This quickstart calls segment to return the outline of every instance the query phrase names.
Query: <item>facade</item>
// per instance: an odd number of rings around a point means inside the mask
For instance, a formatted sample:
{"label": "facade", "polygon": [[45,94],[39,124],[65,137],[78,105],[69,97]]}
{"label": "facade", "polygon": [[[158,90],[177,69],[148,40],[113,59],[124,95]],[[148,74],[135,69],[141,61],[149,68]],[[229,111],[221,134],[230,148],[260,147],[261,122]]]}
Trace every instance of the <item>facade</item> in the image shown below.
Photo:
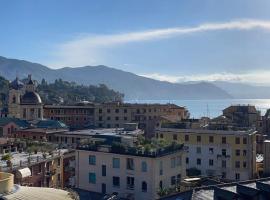
{"label": "facade", "polygon": [[1,199],[10,200],[18,199],[23,200],[37,200],[35,199],[44,200],[50,199],[59,200],[69,200],[76,199],[75,196],[77,196],[66,191],[58,189],[47,188],[31,187],[27,187],[16,185],[14,183],[14,175],[9,173],[0,172],[0,195]]}
{"label": "facade", "polygon": [[269,176],[270,174],[270,140],[266,140],[264,141],[263,156],[264,156],[263,159],[263,167],[264,175]]}
{"label": "facade", "polygon": [[140,129],[144,130],[147,136],[151,137],[153,135],[155,127],[160,125],[161,116],[174,116],[179,120],[188,118],[189,114],[187,110],[183,107],[178,106],[173,104],[134,104],[115,102],[117,103],[106,103],[97,105],[95,111],[95,127],[101,127],[114,128],[123,127],[124,124],[128,122],[134,122],[138,123]]}
{"label": "facade", "polygon": [[184,143],[188,149],[186,163],[188,175],[192,175],[192,173],[198,173],[207,176],[217,176],[224,180],[233,181],[246,180],[254,178],[256,174],[256,131],[247,131],[217,130],[195,129],[184,129],[162,128],[156,129],[156,137],[159,138],[171,141],[178,141]]}
{"label": "facade", "polygon": [[264,200],[269,199],[270,195],[270,178],[261,178],[263,179],[258,179],[238,182],[222,184],[214,185],[205,187],[197,188],[184,192],[161,198],[159,200]]}
{"label": "facade", "polygon": [[116,128],[106,129],[87,129],[74,131],[70,131],[55,133],[50,141],[58,144],[65,147],[75,147],[79,144],[81,143],[101,141],[109,141],[107,142],[111,144],[114,142],[118,142],[132,146],[137,140],[138,136],[143,136],[144,132],[136,127],[133,128],[135,129],[128,129],[122,128],[114,129]]}
{"label": "facade", "polygon": [[[11,152],[12,158],[9,165],[6,161],[0,161],[0,171],[8,172],[14,174],[14,182],[24,186],[45,187],[62,188],[66,187],[71,186],[67,180],[74,177],[74,173],[72,174],[75,170],[75,166],[73,166],[73,171],[71,165],[69,165],[69,161],[75,158],[74,152],[71,152],[64,150],[60,151],[56,151],[51,154],[44,157],[43,153],[39,152],[35,154],[30,155],[24,152]],[[66,166],[70,168],[70,173],[65,173]],[[5,154],[0,154],[1,156]]]}
{"label": "facade", "polygon": [[249,105],[233,105],[223,110],[223,116],[224,116],[231,120],[232,122],[233,123],[240,127],[257,127],[258,125],[258,121],[259,121],[261,117],[260,113],[256,108],[255,106]]}
{"label": "facade", "polygon": [[64,122],[64,123],[72,129],[76,129],[93,128],[94,126],[94,105],[92,104],[79,104],[77,105],[44,105],[44,117],[52,120],[56,120]]}
{"label": "facade", "polygon": [[30,128],[28,129],[18,130],[13,133],[12,136],[15,138],[25,139],[37,141],[52,141],[53,139],[54,134],[59,133],[65,132],[69,130],[68,129],[62,128],[57,129],[51,128],[50,129],[46,128]]}
{"label": "facade", "polygon": [[75,129],[94,128],[123,128],[124,124],[132,122],[138,123],[140,129],[142,129],[150,136],[154,133],[154,128],[158,125],[160,120],[161,120],[161,116],[172,116],[179,121],[183,119],[189,118],[189,114],[186,108],[174,105],[175,104],[131,104],[127,103],[113,102],[115,103],[91,104],[66,106],[58,105],[44,105],[44,115],[46,118],[63,121],[69,126]]}
{"label": "facade", "polygon": [[25,85],[18,80],[18,78],[17,78],[10,84],[9,99],[8,105],[9,117],[12,117],[27,120],[37,120],[43,119],[43,105],[41,99],[39,95],[35,90],[36,90],[34,82],[32,81],[31,74],[30,76],[29,74],[27,83]]}
{"label": "facade", "polygon": [[85,190],[106,194],[117,193],[119,197],[129,199],[139,200],[140,199],[149,200],[156,199],[159,197],[157,193],[162,188],[167,188],[174,187],[179,184],[186,174],[185,167],[185,154],[183,150],[183,146],[165,151],[164,152],[160,151],[151,154],[130,152],[116,151],[104,146],[97,147],[96,149],[85,147],[87,146],[80,146],[76,152],[76,187]]}

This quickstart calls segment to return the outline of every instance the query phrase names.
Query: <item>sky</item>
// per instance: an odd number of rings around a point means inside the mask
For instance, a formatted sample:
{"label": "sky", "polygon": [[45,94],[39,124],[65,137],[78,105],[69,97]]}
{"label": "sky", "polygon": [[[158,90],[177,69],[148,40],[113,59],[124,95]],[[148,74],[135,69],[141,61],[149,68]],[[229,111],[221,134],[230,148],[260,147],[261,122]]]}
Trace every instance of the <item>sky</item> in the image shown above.
{"label": "sky", "polygon": [[148,77],[172,82],[193,81],[212,81],[216,80],[238,82],[245,82],[262,85],[270,85],[270,0],[145,0],[28,0],[0,0],[0,55],[4,57],[22,59],[43,64],[51,68],[72,67],[104,65],[131,72]]}

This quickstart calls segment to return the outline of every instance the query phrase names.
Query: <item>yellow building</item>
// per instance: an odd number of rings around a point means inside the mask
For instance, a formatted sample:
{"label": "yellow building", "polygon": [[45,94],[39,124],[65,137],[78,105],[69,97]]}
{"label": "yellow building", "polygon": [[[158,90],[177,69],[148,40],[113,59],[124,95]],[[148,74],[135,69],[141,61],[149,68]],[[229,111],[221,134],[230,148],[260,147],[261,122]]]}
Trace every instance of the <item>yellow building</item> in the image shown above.
{"label": "yellow building", "polygon": [[203,175],[212,176],[218,176],[225,180],[246,180],[254,178],[256,174],[256,131],[246,131],[216,130],[194,129],[180,129],[160,128],[156,130],[156,137],[171,141],[178,141],[184,143],[188,150],[186,160],[187,171],[190,173],[196,171]]}

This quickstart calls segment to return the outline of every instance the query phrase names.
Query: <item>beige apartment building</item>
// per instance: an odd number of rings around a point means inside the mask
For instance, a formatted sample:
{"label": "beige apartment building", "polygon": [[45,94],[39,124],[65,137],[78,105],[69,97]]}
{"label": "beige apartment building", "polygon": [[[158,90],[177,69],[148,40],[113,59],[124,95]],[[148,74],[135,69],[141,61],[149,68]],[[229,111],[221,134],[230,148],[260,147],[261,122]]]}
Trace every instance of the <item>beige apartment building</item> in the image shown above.
{"label": "beige apartment building", "polygon": [[163,188],[167,188],[176,187],[186,177],[185,154],[182,144],[176,148],[167,148],[153,152],[142,152],[115,150],[107,146],[100,146],[96,148],[89,148],[85,146],[80,147],[76,152],[76,187],[85,190],[106,194],[117,193],[119,197],[137,200],[151,200],[159,198],[158,192]]}
{"label": "beige apartment building", "polygon": [[111,103],[93,104],[63,105],[44,105],[44,117],[50,119],[62,121],[64,122],[73,129],[98,128],[123,128],[124,124],[132,122],[138,123],[140,129],[143,129],[148,136],[152,136],[154,132],[155,127],[158,126],[163,117],[173,118],[174,121],[179,121],[183,119],[187,119],[189,117],[189,113],[185,107],[181,107],[174,104],[135,104],[116,102]]}
{"label": "beige apartment building", "polygon": [[184,143],[188,149],[186,159],[186,165],[188,174],[196,171],[203,175],[210,176],[217,176],[224,180],[233,181],[248,180],[256,177],[256,131],[248,130],[244,131],[222,130],[192,129],[160,128],[156,130],[156,137],[171,141],[178,141]]}
{"label": "beige apartment building", "polygon": [[137,104],[123,103],[118,102],[114,103],[97,104],[95,111],[95,126],[98,127],[114,128],[123,127],[124,124],[128,122],[134,122],[138,123],[140,129],[144,130],[148,136],[151,136],[154,132],[155,127],[160,125],[159,124],[162,119],[161,117],[170,116],[174,116],[174,119],[178,121],[188,118],[189,114],[186,108],[178,106],[174,104]]}

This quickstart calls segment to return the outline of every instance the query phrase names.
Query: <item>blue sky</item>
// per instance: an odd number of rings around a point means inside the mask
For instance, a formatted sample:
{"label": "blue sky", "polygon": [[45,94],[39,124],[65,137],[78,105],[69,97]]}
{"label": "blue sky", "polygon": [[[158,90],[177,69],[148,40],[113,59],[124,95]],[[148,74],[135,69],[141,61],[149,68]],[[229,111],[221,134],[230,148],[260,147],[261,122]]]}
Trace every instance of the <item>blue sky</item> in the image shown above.
{"label": "blue sky", "polygon": [[45,0],[0,0],[0,55],[5,57],[22,59],[47,65],[52,68],[67,67],[75,67],[89,65],[105,65],[153,78],[175,82],[181,81],[212,80],[223,80],[249,82],[269,85],[270,67],[270,0],[146,0]]}

